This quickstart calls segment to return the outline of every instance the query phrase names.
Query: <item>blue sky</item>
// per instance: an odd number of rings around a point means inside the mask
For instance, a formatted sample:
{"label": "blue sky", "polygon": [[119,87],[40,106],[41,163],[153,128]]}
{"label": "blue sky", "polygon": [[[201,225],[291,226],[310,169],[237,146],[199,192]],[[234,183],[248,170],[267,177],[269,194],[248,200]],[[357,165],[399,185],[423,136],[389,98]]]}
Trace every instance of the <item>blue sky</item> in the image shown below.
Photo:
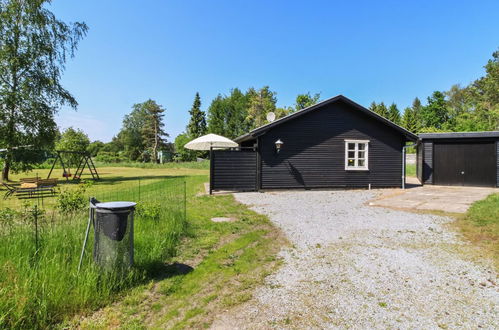
{"label": "blue sky", "polygon": [[92,138],[107,142],[119,131],[123,116],[129,112],[133,104],[152,98],[166,108],[165,124],[171,140],[185,129],[195,92],[201,93],[203,111],[218,93],[228,93],[234,86],[243,89],[268,85],[277,92],[278,106],[292,105],[297,94],[305,92],[321,92],[322,99],[342,94],[365,106],[373,101],[396,102],[401,110],[410,104],[415,96],[425,99],[435,90],[445,90],[455,83],[466,84],[484,74],[483,66],[499,46],[499,1],[232,1],[88,0],[82,1],[54,0],[49,8],[64,21],[85,21],[90,28],[75,57],[68,62],[63,82],[79,101],[78,112],[62,108],[56,122],[63,128],[70,126],[82,128]]}

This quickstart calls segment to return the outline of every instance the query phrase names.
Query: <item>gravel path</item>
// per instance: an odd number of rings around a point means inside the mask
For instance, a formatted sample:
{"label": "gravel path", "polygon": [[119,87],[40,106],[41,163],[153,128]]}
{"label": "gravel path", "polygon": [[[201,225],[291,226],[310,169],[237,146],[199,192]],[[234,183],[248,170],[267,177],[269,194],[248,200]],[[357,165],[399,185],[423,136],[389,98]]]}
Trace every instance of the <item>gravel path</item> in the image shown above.
{"label": "gravel path", "polygon": [[305,192],[240,193],[235,195],[240,202],[251,205],[252,209],[267,216],[285,232],[294,247],[280,251],[284,264],[277,272],[266,279],[266,284],[257,289],[252,300],[220,316],[212,326],[219,329],[254,328],[393,328],[407,329],[420,328],[499,328],[499,293],[498,278],[492,267],[472,262],[464,253],[470,247],[444,225],[451,220],[443,217],[409,213],[367,206],[367,202],[376,196],[377,192],[357,191],[309,191]]}

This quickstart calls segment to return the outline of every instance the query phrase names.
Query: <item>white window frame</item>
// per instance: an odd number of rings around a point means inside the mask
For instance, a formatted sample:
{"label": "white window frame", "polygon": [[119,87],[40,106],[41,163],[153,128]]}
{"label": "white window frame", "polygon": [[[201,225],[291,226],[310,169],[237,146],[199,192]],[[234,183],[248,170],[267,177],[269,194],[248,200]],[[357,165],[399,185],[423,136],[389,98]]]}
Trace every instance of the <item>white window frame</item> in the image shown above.
{"label": "white window frame", "polygon": [[[345,144],[345,171],[368,171],[369,169],[368,163],[369,155],[369,146],[370,140],[344,140]],[[358,165],[359,157],[359,151],[364,151],[365,155],[364,158],[365,162],[363,167]],[[355,144],[355,149],[350,151],[354,151],[354,158],[349,158],[348,155],[349,150],[348,146],[349,142]],[[353,159],[355,166],[348,166],[349,159]],[[359,150],[359,144],[365,144],[365,150]]]}

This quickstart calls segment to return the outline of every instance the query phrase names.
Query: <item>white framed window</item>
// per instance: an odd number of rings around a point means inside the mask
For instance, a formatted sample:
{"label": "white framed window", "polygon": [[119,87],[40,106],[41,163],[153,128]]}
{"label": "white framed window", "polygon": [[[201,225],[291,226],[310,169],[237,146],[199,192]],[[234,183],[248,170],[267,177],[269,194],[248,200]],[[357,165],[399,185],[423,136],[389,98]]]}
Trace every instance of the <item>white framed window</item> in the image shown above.
{"label": "white framed window", "polygon": [[368,166],[369,140],[345,140],[345,170],[355,170],[366,171],[369,169]]}

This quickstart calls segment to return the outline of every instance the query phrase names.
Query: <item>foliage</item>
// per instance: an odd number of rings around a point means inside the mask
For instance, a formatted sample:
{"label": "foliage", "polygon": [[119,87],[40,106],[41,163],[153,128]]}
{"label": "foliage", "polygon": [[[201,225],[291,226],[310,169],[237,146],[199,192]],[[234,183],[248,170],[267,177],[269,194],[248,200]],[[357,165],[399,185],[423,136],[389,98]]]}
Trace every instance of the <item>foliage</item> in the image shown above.
{"label": "foliage", "polygon": [[[108,196],[114,200],[121,200],[126,198],[140,190],[149,203],[155,200],[160,209],[158,218],[157,211],[147,211],[155,218],[136,216],[134,243],[139,252],[135,256],[135,266],[124,277],[114,273],[102,273],[92,262],[93,234],[90,237],[81,271],[77,272],[83,234],[87,223],[87,214],[81,212],[62,214],[54,212],[41,217],[38,224],[39,246],[37,250],[34,239],[35,228],[32,217],[22,223],[16,217],[23,215],[8,211],[0,212],[1,229],[0,260],[0,323],[2,328],[39,329],[50,328],[80,312],[86,312],[97,309],[111,302],[121,292],[143,283],[165,272],[164,263],[169,261],[175,254],[181,239],[185,232],[184,185],[178,180],[163,180],[159,182],[143,183],[142,187],[130,186],[125,190],[121,189]],[[102,195],[107,186],[101,185],[102,190],[94,191],[98,199],[105,200]],[[7,225],[2,219],[16,218]]]}
{"label": "foliage", "polygon": [[437,129],[443,129],[447,120],[449,119],[448,115],[448,111],[444,93],[439,91],[435,91],[427,100],[428,101],[427,105],[422,108],[421,118],[423,122],[423,127],[429,128],[431,127]]}
{"label": "foliage", "polygon": [[14,163],[13,154],[14,147],[29,145],[34,149],[43,149],[51,146],[56,136],[57,129],[53,118],[59,106],[66,105],[76,109],[77,101],[61,84],[61,78],[67,58],[74,56],[78,43],[86,33],[88,27],[83,23],[67,24],[57,19],[54,14],[44,7],[49,1],[34,1],[0,0],[0,105],[0,146],[7,149],[3,163],[2,179],[7,181],[11,168],[15,171],[30,169],[33,163],[33,159],[20,157]]}
{"label": "foliage", "polygon": [[205,114],[201,109],[201,101],[199,93],[196,93],[192,108],[189,112],[191,117],[187,129],[187,133],[189,137],[193,139],[201,136],[205,135],[207,130]]}
{"label": "foliage", "polygon": [[185,144],[187,144],[191,139],[188,135],[187,133],[180,133],[176,138],[174,143],[175,147],[176,160],[181,161],[191,161],[196,160],[196,151],[191,150],[184,148]]}
{"label": "foliage", "polygon": [[143,219],[154,220],[158,221],[160,219],[161,213],[161,208],[162,210],[161,203],[160,203],[156,201],[147,201],[137,204],[136,211],[137,212],[135,212],[137,216]]}
{"label": "foliage", "polygon": [[[90,144],[90,141],[88,137],[82,130],[69,127],[62,133],[60,139],[56,142],[55,146],[56,150],[70,151],[81,152],[86,152]],[[81,155],[73,154],[62,154],[61,156],[65,164],[69,167],[77,167],[81,159]]]}
{"label": "foliage", "polygon": [[[446,92],[436,91],[427,99],[427,104],[423,106],[417,97],[414,101],[411,108],[406,108],[401,123],[406,128],[414,133],[429,132],[448,132],[484,131],[499,130],[499,51],[495,51],[485,67],[486,74],[465,87],[454,85]],[[387,114],[381,106],[373,102],[370,108],[379,114],[390,119],[390,109]]]}
{"label": "foliage", "polygon": [[276,104],[277,100],[275,92],[271,91],[269,86],[265,86],[258,90],[250,88],[247,93],[249,105],[247,113],[245,120],[250,130],[259,127],[263,125],[267,122],[266,117],[269,112],[275,112],[276,108]]}
{"label": "foliage", "polygon": [[319,101],[321,93],[317,93],[312,95],[308,92],[306,93],[297,95],[295,103],[295,111],[297,111],[308,107],[314,105]]}
{"label": "foliage", "polygon": [[151,156],[151,160],[154,164],[158,162],[157,154],[160,149],[167,143],[165,138],[169,136],[164,129],[165,124],[163,123],[164,113],[165,109],[160,105],[159,105],[153,100],[149,99],[143,103],[138,105],[137,106],[145,111],[145,119],[146,119],[141,131],[144,145]]}
{"label": "foliage", "polygon": [[208,110],[208,132],[228,137],[229,138],[234,138],[248,132],[249,126],[245,120],[247,116],[249,103],[248,102],[249,99],[247,94],[243,93],[237,88],[231,90],[229,96],[224,96],[220,94],[212,101]]}
{"label": "foliage", "polygon": [[102,142],[98,140],[96,141],[91,142],[87,148],[87,150],[92,157],[95,157],[104,146],[105,144]]}
{"label": "foliage", "polygon": [[394,123],[396,124],[400,124],[401,120],[400,113],[395,103],[392,103],[389,108],[388,110],[387,119],[388,119]]}
{"label": "foliage", "polygon": [[85,195],[87,188],[85,184],[79,184],[76,189],[65,189],[61,191],[57,198],[56,205],[57,209],[61,212],[66,214],[67,213],[72,213],[84,209],[88,204],[88,200]]}
{"label": "foliage", "polygon": [[372,102],[369,108],[372,111],[385,118],[389,118],[389,114],[388,109],[384,103],[385,102],[382,102],[378,104],[375,103],[377,102]]}
{"label": "foliage", "polygon": [[122,128],[115,140],[119,140],[122,145],[122,148],[115,143],[114,145],[110,145],[109,148],[117,147],[116,150],[105,150],[108,151],[112,151],[116,152],[123,149],[125,154],[130,160],[143,160],[143,153],[146,148],[142,133],[142,129],[145,125],[147,120],[147,114],[142,104],[134,104],[131,113],[127,114],[123,119]]}
{"label": "foliage", "polygon": [[105,151],[101,150],[94,159],[98,162],[105,163],[118,163],[126,161],[130,160],[129,159],[120,153],[118,152]]}

